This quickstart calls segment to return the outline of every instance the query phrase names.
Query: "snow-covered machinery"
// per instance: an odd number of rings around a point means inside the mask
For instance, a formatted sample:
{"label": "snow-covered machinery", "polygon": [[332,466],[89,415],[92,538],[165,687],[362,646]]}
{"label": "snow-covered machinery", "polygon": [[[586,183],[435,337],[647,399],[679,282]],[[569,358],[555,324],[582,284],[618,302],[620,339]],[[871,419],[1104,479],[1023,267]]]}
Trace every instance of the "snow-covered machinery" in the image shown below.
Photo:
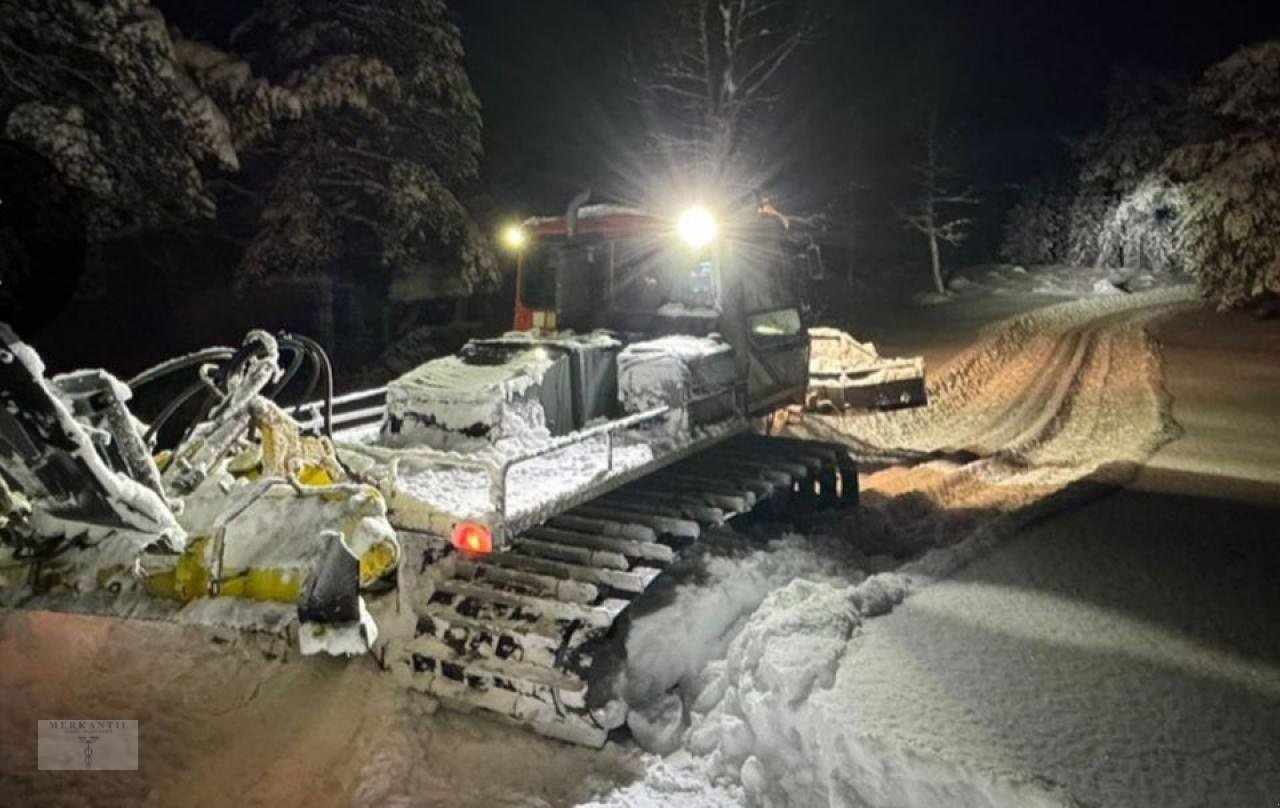
{"label": "snow-covered machinery", "polygon": [[[103,370],[83,371],[47,378],[38,355],[0,323],[0,517],[0,605],[84,611],[256,630],[298,641],[303,652],[362,653],[377,633],[360,592],[396,569],[400,547],[378,490],[348,478],[327,439],[300,436],[295,423],[267,397],[309,356],[323,362],[313,343],[253,331],[239,350],[216,348],[166,363],[125,384]],[[184,371],[198,377],[149,427],[136,420],[126,405],[135,390],[159,378]],[[196,415],[173,450],[152,455],[157,433],[182,405],[203,394]],[[287,369],[280,364],[281,346],[293,357]]]}
{"label": "snow-covered machinery", "polygon": [[[194,620],[298,634],[304,651],[372,652],[399,680],[448,704],[486,709],[563,739],[597,746],[625,720],[625,707],[587,690],[596,650],[625,609],[702,530],[758,509],[856,503],[856,465],[842,446],[754,435],[752,420],[805,400],[810,349],[794,258],[777,218],[752,213],[720,223],[699,207],[674,220],[615,206],[572,207],[565,216],[531,219],[507,235],[517,254],[516,330],[498,339],[473,340],[460,353],[425,363],[382,388],[285,409],[272,402],[307,359],[326,378],[328,361],[309,340],[254,332],[239,350],[215,349],[175,360],[122,385],[101,370],[45,379],[36,354],[7,332],[0,364],[0,505],[4,505],[0,602]],[[138,422],[125,406],[136,387],[183,370],[197,369],[197,379],[149,424]],[[161,452],[160,437],[190,401],[203,401],[171,448]]]}

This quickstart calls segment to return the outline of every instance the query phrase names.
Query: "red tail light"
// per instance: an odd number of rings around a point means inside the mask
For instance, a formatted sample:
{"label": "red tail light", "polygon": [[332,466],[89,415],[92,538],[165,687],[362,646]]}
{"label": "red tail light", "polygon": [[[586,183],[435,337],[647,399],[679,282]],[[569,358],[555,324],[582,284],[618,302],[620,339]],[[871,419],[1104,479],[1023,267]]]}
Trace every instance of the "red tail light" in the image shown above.
{"label": "red tail light", "polygon": [[451,543],[456,549],[473,554],[487,554],[492,552],[492,535],[490,530],[485,526],[472,522],[461,522],[454,527],[451,538]]}

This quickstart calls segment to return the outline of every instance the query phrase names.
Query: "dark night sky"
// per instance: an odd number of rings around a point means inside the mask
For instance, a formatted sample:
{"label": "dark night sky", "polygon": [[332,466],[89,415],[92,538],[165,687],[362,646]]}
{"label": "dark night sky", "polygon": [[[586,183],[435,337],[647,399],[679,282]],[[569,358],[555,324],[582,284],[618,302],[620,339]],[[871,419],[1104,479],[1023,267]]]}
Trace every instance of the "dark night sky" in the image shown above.
{"label": "dark night sky", "polygon": [[[1118,64],[1194,75],[1241,44],[1280,34],[1280,3],[1212,2],[1003,2],[999,0],[819,0],[829,19],[823,39],[805,55],[798,84],[795,176],[806,190],[800,204],[822,204],[834,178],[877,184],[876,171],[895,159],[894,148],[919,118],[919,108],[931,93],[938,96],[944,121],[960,133],[971,172],[990,188],[1023,180],[1064,164],[1059,137],[1086,131],[1101,119],[1106,84]],[[625,81],[622,53],[654,5],[643,0],[459,0],[453,4],[463,33],[468,69],[484,106],[488,148],[486,180],[500,209],[558,206],[582,185],[608,186],[639,127]]]}

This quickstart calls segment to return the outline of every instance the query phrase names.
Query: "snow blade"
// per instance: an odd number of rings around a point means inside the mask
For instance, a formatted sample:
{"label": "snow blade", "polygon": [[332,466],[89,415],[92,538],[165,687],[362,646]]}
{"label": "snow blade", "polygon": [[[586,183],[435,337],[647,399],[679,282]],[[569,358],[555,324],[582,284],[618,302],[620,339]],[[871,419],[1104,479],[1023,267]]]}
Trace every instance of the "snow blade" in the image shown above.
{"label": "snow blade", "polygon": [[879,355],[874,344],[859,342],[846,332],[830,328],[814,328],[810,330],[811,346],[806,408],[810,410],[839,410],[851,409],[888,410],[924,406],[928,404],[924,362],[921,357],[901,358],[886,358]]}

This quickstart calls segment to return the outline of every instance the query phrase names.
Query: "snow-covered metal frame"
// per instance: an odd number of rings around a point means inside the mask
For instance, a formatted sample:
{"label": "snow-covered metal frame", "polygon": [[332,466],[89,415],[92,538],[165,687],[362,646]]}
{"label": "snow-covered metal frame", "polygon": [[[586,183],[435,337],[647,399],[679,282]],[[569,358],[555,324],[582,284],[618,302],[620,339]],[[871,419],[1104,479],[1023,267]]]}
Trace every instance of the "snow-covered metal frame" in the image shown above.
{"label": "snow-covered metal frame", "polygon": [[[652,462],[614,474],[613,452],[617,433],[646,425],[671,414],[677,409],[666,404],[583,429],[513,455],[501,457],[419,448],[388,449],[350,441],[338,441],[341,448],[385,460],[474,471],[486,476],[491,509],[484,519],[498,550],[511,538],[562,511],[580,504],[748,429],[749,424],[745,414],[745,386],[740,384],[727,393],[732,395],[732,415],[705,429],[701,435],[657,455]],[[605,441],[604,465],[601,477],[593,484],[575,490],[524,513],[511,514],[508,505],[508,482],[513,469],[521,465],[580,445],[600,437]],[[385,387],[346,395],[333,400],[334,406],[367,403],[385,392]],[[303,426],[316,427],[320,422],[319,409],[324,403],[314,402],[302,407],[312,415]],[[727,395],[722,390],[690,398],[682,408]],[[339,414],[333,417],[334,426],[351,423]],[[359,407],[353,413],[369,412],[373,407]]]}

